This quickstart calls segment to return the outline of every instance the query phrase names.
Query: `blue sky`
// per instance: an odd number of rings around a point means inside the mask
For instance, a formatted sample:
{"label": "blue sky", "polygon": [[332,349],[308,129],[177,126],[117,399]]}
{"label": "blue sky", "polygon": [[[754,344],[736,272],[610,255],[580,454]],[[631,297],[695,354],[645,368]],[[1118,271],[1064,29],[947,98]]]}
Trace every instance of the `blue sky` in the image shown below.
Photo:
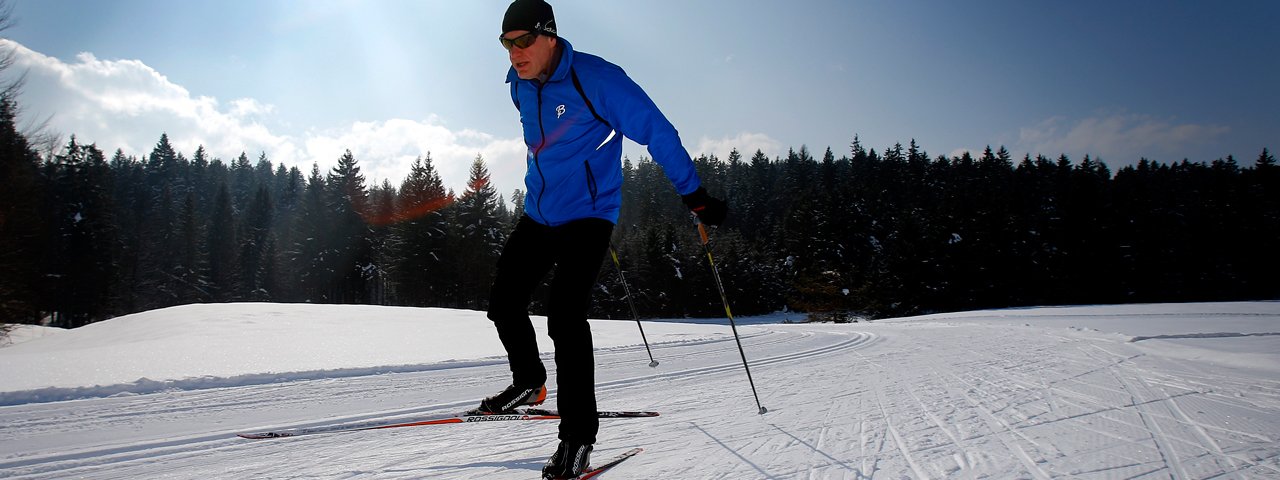
{"label": "blue sky", "polygon": [[[929,1],[675,1],[554,0],[559,32],[576,47],[619,64],[646,89],[680,131],[689,152],[726,156],[731,148],[777,156],[804,145],[819,155],[827,146],[842,156],[855,134],[876,150],[914,139],[933,156],[1004,145],[1013,153],[1099,157],[1116,169],[1145,157],[1166,162],[1211,160],[1233,154],[1247,167],[1263,147],[1280,147],[1280,34],[1280,1],[1041,1],[1019,0]],[[49,118],[52,129],[106,149],[144,156],[164,131],[188,157],[200,143],[224,161],[247,152],[252,160],[263,152],[276,163],[326,169],[350,148],[372,181],[401,182],[413,158],[430,151],[447,184],[461,190],[472,157],[484,155],[503,194],[520,187],[524,154],[517,117],[503,82],[508,63],[496,39],[507,1],[382,0],[11,0],[18,23],[4,34],[19,45],[19,68],[29,76],[23,108],[32,119]],[[643,148],[629,143],[628,156],[645,155]]]}

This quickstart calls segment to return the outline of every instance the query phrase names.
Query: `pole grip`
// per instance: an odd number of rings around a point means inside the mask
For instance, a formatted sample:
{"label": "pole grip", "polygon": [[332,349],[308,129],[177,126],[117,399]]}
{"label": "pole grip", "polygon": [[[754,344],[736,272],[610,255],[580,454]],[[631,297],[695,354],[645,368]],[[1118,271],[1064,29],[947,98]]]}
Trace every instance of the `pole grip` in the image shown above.
{"label": "pole grip", "polygon": [[703,246],[707,245],[709,242],[708,234],[704,226],[701,222],[698,222],[697,225]]}

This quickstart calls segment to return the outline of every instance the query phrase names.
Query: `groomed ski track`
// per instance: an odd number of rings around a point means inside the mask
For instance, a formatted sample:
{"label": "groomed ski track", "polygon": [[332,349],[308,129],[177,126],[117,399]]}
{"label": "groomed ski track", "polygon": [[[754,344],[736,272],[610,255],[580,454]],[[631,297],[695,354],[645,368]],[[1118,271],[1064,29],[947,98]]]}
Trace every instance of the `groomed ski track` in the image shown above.
{"label": "groomed ski track", "polygon": [[[601,478],[813,479],[993,478],[1279,478],[1280,381],[1147,354],[1123,337],[1087,331],[952,323],[848,324],[844,325],[756,325],[739,328],[768,415],[757,415],[732,338],[657,344],[652,351],[662,365],[650,369],[643,346],[596,350],[597,380],[601,409],[660,411],[661,418],[603,420],[595,455],[603,459],[637,446],[646,451]],[[509,381],[504,362],[480,362],[419,371],[0,407],[0,478],[335,478],[437,478],[464,479],[535,478],[555,443],[555,422],[447,425],[257,441],[236,438],[238,432],[464,410]],[[549,405],[554,407],[554,377]]]}

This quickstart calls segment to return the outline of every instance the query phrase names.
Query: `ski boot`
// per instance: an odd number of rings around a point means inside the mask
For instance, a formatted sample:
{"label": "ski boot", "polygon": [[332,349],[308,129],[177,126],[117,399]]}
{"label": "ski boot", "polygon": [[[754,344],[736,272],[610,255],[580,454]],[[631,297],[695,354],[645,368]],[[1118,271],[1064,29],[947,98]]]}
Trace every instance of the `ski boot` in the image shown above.
{"label": "ski boot", "polygon": [[588,467],[592,445],[566,441],[561,441],[556,451],[548,460],[543,469],[543,479],[559,480],[576,478],[584,473]]}
{"label": "ski boot", "polygon": [[542,404],[546,399],[547,391],[544,385],[525,388],[512,385],[501,392],[493,396],[484,399],[477,410],[481,413],[494,414],[508,412],[520,406],[534,406]]}

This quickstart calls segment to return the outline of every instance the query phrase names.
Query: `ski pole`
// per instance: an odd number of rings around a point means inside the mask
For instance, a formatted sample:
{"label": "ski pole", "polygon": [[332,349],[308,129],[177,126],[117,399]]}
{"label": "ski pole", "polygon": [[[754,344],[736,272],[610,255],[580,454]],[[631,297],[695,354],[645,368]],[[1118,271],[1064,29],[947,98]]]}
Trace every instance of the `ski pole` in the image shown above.
{"label": "ski pole", "polygon": [[636,322],[638,327],[650,359],[649,367],[657,367],[660,363],[654,359],[645,335],[627,282],[615,247],[610,243],[610,253],[613,261],[617,269],[620,280],[623,286],[625,295],[631,311],[633,318]]}
{"label": "ski pole", "polygon": [[758,413],[762,415],[766,413],[767,409],[761,405],[749,368],[748,364],[736,327],[736,323],[730,310],[729,303],[709,246],[708,234],[705,227],[697,216],[693,213],[693,220],[698,229],[702,244],[712,271],[714,280],[718,289],[726,314],[728,318],[743,362],[744,368],[758,408]]}

